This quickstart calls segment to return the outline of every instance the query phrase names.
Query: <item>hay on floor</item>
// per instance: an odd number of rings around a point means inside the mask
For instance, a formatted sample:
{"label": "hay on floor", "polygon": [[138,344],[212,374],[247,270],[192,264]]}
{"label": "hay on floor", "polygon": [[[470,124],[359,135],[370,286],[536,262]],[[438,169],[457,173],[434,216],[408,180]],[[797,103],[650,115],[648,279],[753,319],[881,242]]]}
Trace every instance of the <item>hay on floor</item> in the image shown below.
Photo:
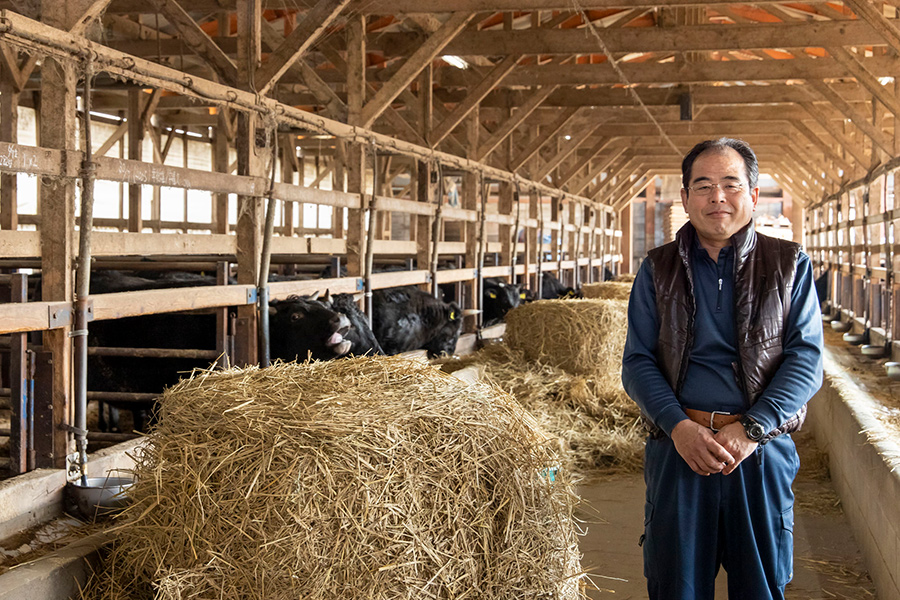
{"label": "hay on floor", "polygon": [[126,513],[100,589],[104,598],[356,599],[437,598],[582,598],[580,561],[572,515],[576,498],[554,445],[515,399],[487,385],[464,383],[425,364],[393,356],[198,373],[164,394],[160,420],[137,463],[133,505]]}
{"label": "hay on floor", "polygon": [[627,301],[630,297],[632,286],[631,282],[608,281],[602,282],[585,284],[581,287],[584,298],[589,299],[602,299],[623,300]]}
{"label": "hay on floor", "polygon": [[611,281],[618,282],[624,282],[633,283],[636,277],[636,273],[625,273],[615,276]]}
{"label": "hay on floor", "polygon": [[514,396],[538,421],[542,429],[558,437],[562,441],[568,466],[585,476],[590,476],[626,472],[641,472],[646,432],[641,428],[639,408],[622,392],[601,394],[596,382],[592,378],[568,373],[556,367],[528,362],[521,352],[511,349],[507,344],[492,344],[473,354],[444,362],[443,367],[447,372],[472,371],[481,373],[484,378]]}

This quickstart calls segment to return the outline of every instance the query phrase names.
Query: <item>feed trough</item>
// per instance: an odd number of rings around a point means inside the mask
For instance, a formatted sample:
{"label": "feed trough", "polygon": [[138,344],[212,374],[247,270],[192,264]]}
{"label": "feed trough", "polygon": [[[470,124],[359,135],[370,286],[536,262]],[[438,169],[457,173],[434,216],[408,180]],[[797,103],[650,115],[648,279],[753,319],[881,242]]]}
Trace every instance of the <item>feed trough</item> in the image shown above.
{"label": "feed trough", "polygon": [[866,343],[868,340],[868,335],[864,333],[860,334],[850,333],[848,332],[843,335],[843,340],[848,343],[852,345],[860,345]]}
{"label": "feed trough", "polygon": [[831,327],[834,331],[841,332],[845,332],[849,331],[852,326],[852,323],[848,321],[834,320],[831,323]]}
{"label": "feed trough", "polygon": [[875,358],[882,357],[886,354],[886,349],[885,345],[881,344],[865,344],[861,346],[861,353],[865,356],[871,357]]}

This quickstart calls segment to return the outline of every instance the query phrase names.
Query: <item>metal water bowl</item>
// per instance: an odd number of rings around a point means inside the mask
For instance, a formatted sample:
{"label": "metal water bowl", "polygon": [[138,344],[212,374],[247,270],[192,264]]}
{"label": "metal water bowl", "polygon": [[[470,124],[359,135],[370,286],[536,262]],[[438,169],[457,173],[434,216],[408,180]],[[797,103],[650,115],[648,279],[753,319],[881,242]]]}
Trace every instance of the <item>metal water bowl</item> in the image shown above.
{"label": "metal water bowl", "polygon": [[873,358],[879,358],[885,355],[887,350],[885,345],[871,344],[865,344],[861,346],[861,353],[865,356]]}
{"label": "metal water bowl", "polygon": [[830,324],[833,330],[839,332],[846,332],[850,330],[852,326],[852,322],[848,321],[833,320]]}
{"label": "metal water bowl", "polygon": [[887,374],[890,379],[894,381],[900,381],[900,362],[889,361],[889,362],[884,363],[884,367]]}
{"label": "metal water bowl", "polygon": [[868,336],[865,334],[857,334],[848,332],[843,335],[843,340],[848,343],[852,345],[860,345],[866,343],[868,340]]}
{"label": "metal water bowl", "polygon": [[110,516],[119,512],[127,506],[130,501],[127,495],[127,490],[133,485],[134,481],[131,477],[98,477],[94,478],[87,478],[85,486],[80,480],[67,483],[67,489],[82,516],[88,519],[93,520]]}

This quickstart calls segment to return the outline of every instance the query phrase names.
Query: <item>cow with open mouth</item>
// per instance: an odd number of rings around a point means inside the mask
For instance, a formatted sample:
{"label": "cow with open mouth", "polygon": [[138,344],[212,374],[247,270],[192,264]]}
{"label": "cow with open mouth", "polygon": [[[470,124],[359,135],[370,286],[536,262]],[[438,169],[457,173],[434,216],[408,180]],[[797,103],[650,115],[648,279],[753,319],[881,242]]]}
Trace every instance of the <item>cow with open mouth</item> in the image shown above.
{"label": "cow with open mouth", "polygon": [[270,301],[270,353],[273,358],[305,360],[309,358],[316,360],[328,360],[348,355],[383,354],[382,350],[370,328],[366,317],[359,309],[351,294],[342,294],[332,296],[327,292],[320,301],[318,293],[308,296],[290,296],[283,301]]}

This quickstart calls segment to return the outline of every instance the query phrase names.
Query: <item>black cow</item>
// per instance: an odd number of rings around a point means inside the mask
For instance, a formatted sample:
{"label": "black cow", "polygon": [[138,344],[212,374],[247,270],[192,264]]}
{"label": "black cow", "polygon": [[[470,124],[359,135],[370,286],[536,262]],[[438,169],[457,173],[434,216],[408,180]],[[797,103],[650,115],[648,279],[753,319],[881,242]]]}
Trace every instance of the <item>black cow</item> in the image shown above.
{"label": "black cow", "polygon": [[409,286],[376,290],[373,295],[374,315],[374,333],[384,352],[388,355],[418,349],[427,349],[429,358],[444,354],[453,354],[462,328],[462,316],[459,306],[454,302],[446,303],[415,287]]}
{"label": "black cow", "polygon": [[491,325],[502,321],[506,313],[522,303],[526,297],[526,293],[519,285],[508,283],[499,278],[485,278],[483,282],[483,293],[482,297],[483,325]]}
{"label": "black cow", "polygon": [[306,360],[308,356],[316,360],[327,360],[347,355],[384,354],[367,321],[350,294],[340,294],[332,297],[327,293],[321,301],[314,296],[290,296],[284,301],[270,301],[270,353],[273,358]]}
{"label": "black cow", "polygon": [[[350,296],[341,295],[330,298],[323,300],[312,297],[293,297],[281,302],[272,302],[273,315],[270,320],[271,344],[271,357],[292,360],[297,357],[304,361],[308,355],[324,360],[350,354],[379,353],[378,345],[366,321]],[[89,344],[93,346],[215,350],[215,315],[207,310],[187,313],[170,313],[92,322],[89,326]],[[88,367],[88,389],[95,391],[118,392],[159,392],[165,387],[177,383],[178,379],[195,368],[207,368],[211,361],[207,359],[169,358],[142,358],[122,356],[90,356]],[[105,293],[203,285],[214,285],[215,279],[192,274],[170,274],[153,279],[116,271],[101,271],[91,276],[91,293]],[[111,408],[124,407],[131,409],[135,417],[135,429],[142,429],[151,405],[142,403],[115,404]],[[109,410],[109,424],[101,420],[101,429],[118,428],[116,410]]]}
{"label": "black cow", "polygon": [[583,297],[581,291],[568,286],[564,286],[560,280],[548,272],[544,272],[542,275],[541,299],[556,299],[579,298]]}

